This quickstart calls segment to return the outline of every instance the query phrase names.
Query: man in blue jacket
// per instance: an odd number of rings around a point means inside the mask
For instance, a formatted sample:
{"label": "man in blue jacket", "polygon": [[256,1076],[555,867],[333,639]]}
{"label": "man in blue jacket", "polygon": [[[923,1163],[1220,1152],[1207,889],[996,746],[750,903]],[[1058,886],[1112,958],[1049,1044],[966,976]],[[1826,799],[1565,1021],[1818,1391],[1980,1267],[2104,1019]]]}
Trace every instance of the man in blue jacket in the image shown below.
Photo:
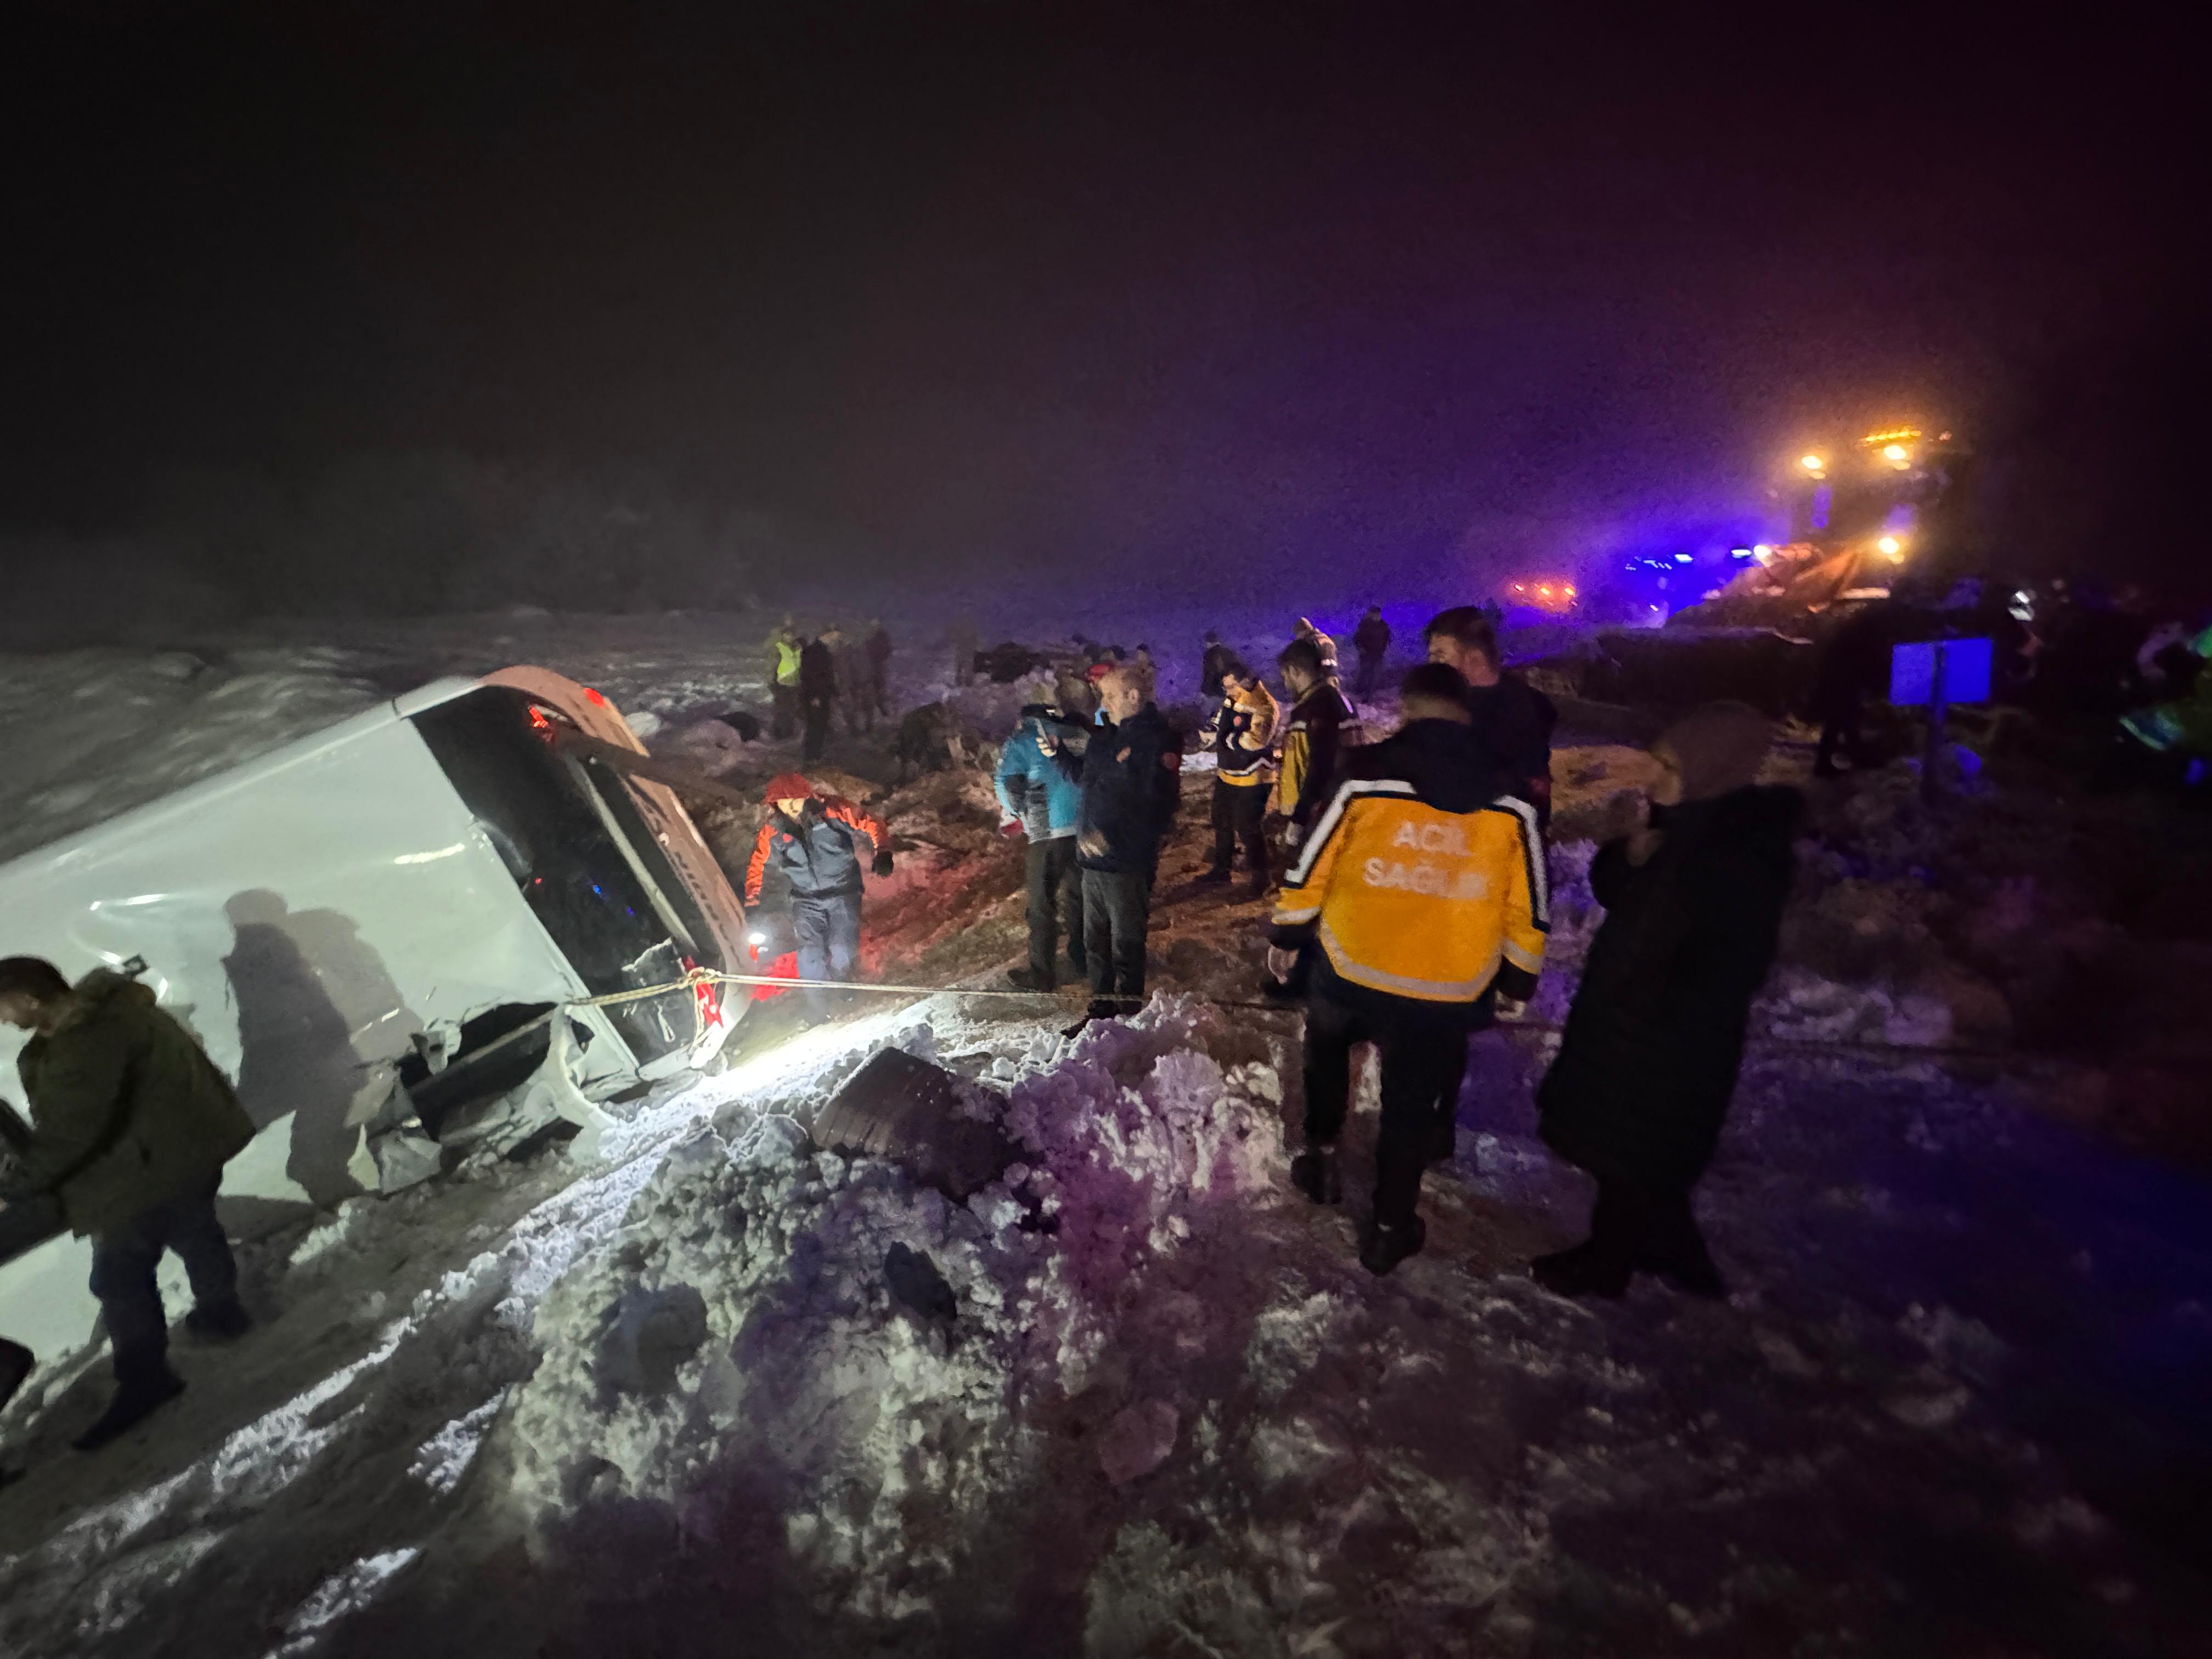
{"label": "man in blue jacket", "polygon": [[1068,960],[1079,976],[1088,973],[1083,931],[1083,884],[1078,864],[1077,837],[1081,827],[1082,788],[1044,753],[1039,740],[1048,733],[1061,743],[1085,735],[1087,728],[1050,703],[1032,703],[1024,707],[1018,726],[1005,744],[994,781],[1006,834],[1020,830],[1027,836],[1026,872],[1030,963],[1010,971],[1009,982],[1021,990],[1052,991],[1058,986],[1056,965],[1060,933],[1066,933]]}
{"label": "man in blue jacket", "polygon": [[1148,698],[1145,678],[1129,668],[1115,668],[1102,679],[1102,710],[1109,723],[1091,732],[1079,757],[1048,732],[1039,738],[1042,751],[1081,787],[1081,815],[1077,848],[1083,875],[1085,944],[1093,1018],[1132,1012],[1143,1001],[1150,896],[1162,842],[1171,824],[1180,792],[1181,740]]}

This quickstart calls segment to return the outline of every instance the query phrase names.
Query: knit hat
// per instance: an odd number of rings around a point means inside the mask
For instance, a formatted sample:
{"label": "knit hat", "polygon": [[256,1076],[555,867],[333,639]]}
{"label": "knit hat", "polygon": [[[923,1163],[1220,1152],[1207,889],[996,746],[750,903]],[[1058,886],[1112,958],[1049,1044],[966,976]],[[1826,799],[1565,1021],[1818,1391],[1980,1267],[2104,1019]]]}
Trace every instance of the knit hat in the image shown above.
{"label": "knit hat", "polygon": [[765,798],[770,803],[793,799],[805,799],[814,798],[816,793],[813,787],[804,776],[796,773],[786,773],[772,777],[766,787]]}
{"label": "knit hat", "polygon": [[1717,702],[1698,708],[1668,727],[1657,741],[1673,754],[1683,781],[1682,800],[1688,802],[1716,798],[1753,783],[1772,738],[1771,723],[1752,707],[1738,702]]}

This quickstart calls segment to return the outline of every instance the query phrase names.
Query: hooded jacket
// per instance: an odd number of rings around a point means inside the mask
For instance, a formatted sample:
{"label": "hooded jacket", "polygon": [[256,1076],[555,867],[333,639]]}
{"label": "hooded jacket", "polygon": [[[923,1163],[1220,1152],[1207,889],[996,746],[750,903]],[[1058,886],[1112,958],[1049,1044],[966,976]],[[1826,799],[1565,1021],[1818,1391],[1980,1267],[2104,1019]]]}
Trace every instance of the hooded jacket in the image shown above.
{"label": "hooded jacket", "polygon": [[1081,867],[1108,873],[1141,873],[1154,868],[1160,842],[1170,830],[1181,793],[1181,750],[1179,738],[1154,705],[1147,704],[1127,722],[1103,725],[1092,732],[1079,757],[1064,745],[1053,758],[1065,775],[1079,782],[1082,801],[1080,834],[1097,833],[1107,843],[1104,853],[1079,854]]}
{"label": "hooded jacket", "polygon": [[1711,1156],[1739,1070],[1749,1006],[1770,969],[1794,872],[1793,842],[1802,801],[1795,789],[1751,786],[1651,814],[1661,840],[1645,864],[1632,863],[1626,840],[1607,843],[1590,864],[1591,890],[1607,913],[1592,944],[1557,1058],[1538,1091],[1542,1138],[1566,1158],[1599,1176],[1662,1189],[1693,1183]]}
{"label": "hooded jacket", "polygon": [[1384,742],[1362,750],[1358,775],[1341,781],[1285,881],[1273,922],[1272,943],[1288,950],[1319,944],[1314,988],[1332,1001],[1401,1010],[1408,1003],[1474,1022],[1487,1017],[1494,986],[1525,998],[1542,963],[1549,906],[1543,854],[1532,807],[1484,784],[1475,736],[1457,721],[1418,719]]}
{"label": "hooded jacket", "polygon": [[794,898],[826,898],[860,894],[863,889],[862,863],[854,840],[864,836],[878,858],[888,851],[888,838],[881,823],[842,796],[820,796],[802,776],[788,773],[769,781],[768,799],[802,799],[806,804],[797,819],[772,806],[769,820],[761,826],[748,866],[744,896],[747,905],[758,903],[769,873],[781,875]]}
{"label": "hooded jacket", "polygon": [[52,1030],[33,1035],[18,1056],[18,1071],[30,1109],[33,1136],[23,1161],[22,1186],[57,1195],[69,1225],[78,1236],[98,1236],[118,1228],[154,1206],[216,1182],[225,1164],[251,1141],[255,1130],[227,1079],[178,1021],[157,1006],[151,989],[105,968],[90,973],[70,992]]}
{"label": "hooded jacket", "polygon": [[1249,689],[1231,692],[1224,689],[1224,699],[1201,735],[1217,756],[1217,776],[1224,782],[1236,787],[1259,787],[1270,781],[1270,753],[1280,708],[1264,685],[1255,683]]}
{"label": "hooded jacket", "polygon": [[1364,732],[1358,714],[1340,685],[1324,678],[1299,699],[1291,710],[1284,730],[1279,781],[1273,803],[1275,810],[1302,828],[1310,826],[1334,791],[1343,748],[1359,744]]}
{"label": "hooded jacket", "polygon": [[1058,732],[1073,729],[1079,738],[1088,735],[1088,728],[1066,720],[1051,704],[1026,704],[1016,730],[1005,744],[994,780],[996,795],[1007,817],[1019,820],[1030,842],[1042,842],[1076,835],[1081,826],[1082,792],[1079,783],[1043,754],[1037,738],[1048,727]]}
{"label": "hooded jacket", "polygon": [[1393,638],[1392,629],[1379,613],[1370,612],[1363,617],[1353,633],[1352,641],[1356,649],[1364,656],[1378,658],[1387,654]]}

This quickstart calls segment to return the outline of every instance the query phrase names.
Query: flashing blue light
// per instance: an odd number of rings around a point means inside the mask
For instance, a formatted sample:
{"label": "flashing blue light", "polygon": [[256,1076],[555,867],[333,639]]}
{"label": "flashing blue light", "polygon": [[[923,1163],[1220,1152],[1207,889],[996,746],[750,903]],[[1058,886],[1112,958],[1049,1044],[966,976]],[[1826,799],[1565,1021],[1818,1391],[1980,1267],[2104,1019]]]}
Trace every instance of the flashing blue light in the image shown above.
{"label": "flashing blue light", "polygon": [[1753,550],[1748,547],[1736,547],[1730,550],[1731,558],[1741,561],[1748,559],[1753,556]]}
{"label": "flashing blue light", "polygon": [[1686,564],[1691,562],[1692,556],[1687,552],[1678,552],[1674,555],[1674,562],[1679,564]]}

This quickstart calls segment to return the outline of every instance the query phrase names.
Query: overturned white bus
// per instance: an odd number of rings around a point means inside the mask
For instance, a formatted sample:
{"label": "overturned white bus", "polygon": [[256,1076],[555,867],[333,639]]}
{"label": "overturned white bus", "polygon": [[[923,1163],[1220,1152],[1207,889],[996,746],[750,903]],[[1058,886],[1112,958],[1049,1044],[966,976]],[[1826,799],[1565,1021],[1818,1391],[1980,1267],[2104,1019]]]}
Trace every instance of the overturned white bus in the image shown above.
{"label": "overturned white bus", "polygon": [[[744,915],[737,896],[674,793],[589,753],[593,744],[643,752],[618,713],[599,694],[544,670],[520,666],[480,680],[446,679],[0,866],[0,953],[45,956],[72,979],[101,964],[137,970],[231,1077],[261,1133],[226,1176],[225,1194],[240,1217],[273,1200],[319,1204],[397,1183],[382,1144],[429,1152],[465,1139],[472,1113],[535,1082],[538,1115],[591,1126],[608,1097],[713,1059],[744,1005],[688,973],[744,966]],[[54,1358],[88,1340],[97,1307],[84,1289],[89,1246],[55,1234],[56,1217],[17,1205],[0,1209],[0,1331]],[[21,1105],[12,1061],[20,1036],[0,1032],[0,1096]],[[599,1000],[669,985],[678,988],[629,1001]]]}

